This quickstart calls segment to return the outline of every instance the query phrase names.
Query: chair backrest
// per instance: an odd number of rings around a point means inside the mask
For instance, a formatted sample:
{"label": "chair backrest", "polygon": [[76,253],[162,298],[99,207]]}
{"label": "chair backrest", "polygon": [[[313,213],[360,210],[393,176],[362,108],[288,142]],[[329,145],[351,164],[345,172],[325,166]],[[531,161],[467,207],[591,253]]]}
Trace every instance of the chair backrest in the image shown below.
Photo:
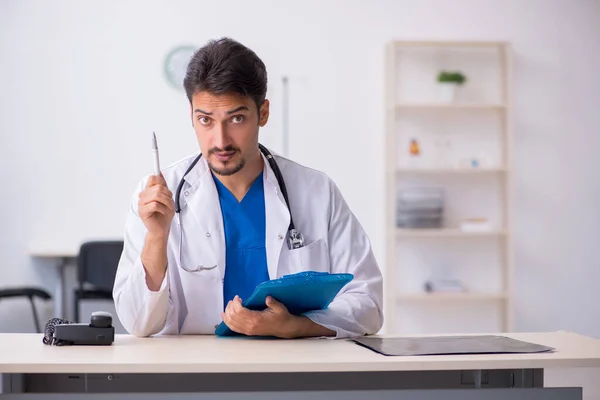
{"label": "chair backrest", "polygon": [[124,244],[123,241],[90,241],[81,245],[79,254],[77,259],[78,271],[78,280],[80,288],[85,284],[91,284],[96,289],[112,291],[118,265],[123,249]]}

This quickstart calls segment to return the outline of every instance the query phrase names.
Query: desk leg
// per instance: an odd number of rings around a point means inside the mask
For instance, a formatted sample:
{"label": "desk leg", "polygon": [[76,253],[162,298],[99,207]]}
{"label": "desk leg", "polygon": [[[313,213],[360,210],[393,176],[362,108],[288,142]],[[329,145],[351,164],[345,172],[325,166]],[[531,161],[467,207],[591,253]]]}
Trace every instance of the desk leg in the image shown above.
{"label": "desk leg", "polygon": [[62,318],[67,320],[66,311],[66,269],[69,262],[69,258],[65,257],[59,258],[58,270],[59,278],[58,283],[56,288],[55,299],[55,313],[54,317]]}

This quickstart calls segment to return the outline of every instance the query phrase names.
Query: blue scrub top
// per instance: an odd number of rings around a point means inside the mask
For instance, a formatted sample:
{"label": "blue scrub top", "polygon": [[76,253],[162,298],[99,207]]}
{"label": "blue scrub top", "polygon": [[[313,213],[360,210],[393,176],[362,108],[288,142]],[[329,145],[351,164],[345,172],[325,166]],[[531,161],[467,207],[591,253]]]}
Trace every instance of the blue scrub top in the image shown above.
{"label": "blue scrub top", "polygon": [[269,279],[266,256],[265,235],[266,225],[263,176],[262,171],[241,201],[239,202],[227,188],[213,175],[219,197],[224,225],[226,249],[226,263],[223,292],[224,298],[224,306],[237,295],[241,297],[243,301],[251,295],[257,285]]}

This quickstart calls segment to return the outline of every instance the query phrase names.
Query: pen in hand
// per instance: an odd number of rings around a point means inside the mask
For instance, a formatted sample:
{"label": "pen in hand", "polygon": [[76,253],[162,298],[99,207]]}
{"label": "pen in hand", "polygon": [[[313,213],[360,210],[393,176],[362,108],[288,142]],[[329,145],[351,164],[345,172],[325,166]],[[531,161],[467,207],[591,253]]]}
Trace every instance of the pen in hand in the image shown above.
{"label": "pen in hand", "polygon": [[155,131],[152,135],[152,149],[154,165],[154,173],[149,176],[145,183],[145,187],[139,194],[137,214],[146,229],[143,247],[140,256],[145,272],[146,287],[153,292],[158,291],[165,276],[168,264],[167,251],[167,245],[169,241],[170,227],[175,214],[173,196],[161,172],[159,161],[159,155]]}
{"label": "pen in hand", "polygon": [[155,175],[159,177],[161,173],[160,170],[159,156],[156,137],[155,132],[153,132],[152,143],[152,147],[154,159],[154,163]]}

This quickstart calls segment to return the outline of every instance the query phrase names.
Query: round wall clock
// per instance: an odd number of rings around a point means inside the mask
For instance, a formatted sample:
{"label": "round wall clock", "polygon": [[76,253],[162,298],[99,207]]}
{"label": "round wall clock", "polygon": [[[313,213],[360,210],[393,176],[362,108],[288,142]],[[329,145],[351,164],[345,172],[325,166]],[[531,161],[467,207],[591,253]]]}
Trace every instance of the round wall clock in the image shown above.
{"label": "round wall clock", "polygon": [[176,47],[173,49],[166,55],[164,63],[164,69],[167,80],[170,84],[172,86],[177,89],[183,90],[183,81],[185,77],[187,66],[197,47],[186,45]]}

